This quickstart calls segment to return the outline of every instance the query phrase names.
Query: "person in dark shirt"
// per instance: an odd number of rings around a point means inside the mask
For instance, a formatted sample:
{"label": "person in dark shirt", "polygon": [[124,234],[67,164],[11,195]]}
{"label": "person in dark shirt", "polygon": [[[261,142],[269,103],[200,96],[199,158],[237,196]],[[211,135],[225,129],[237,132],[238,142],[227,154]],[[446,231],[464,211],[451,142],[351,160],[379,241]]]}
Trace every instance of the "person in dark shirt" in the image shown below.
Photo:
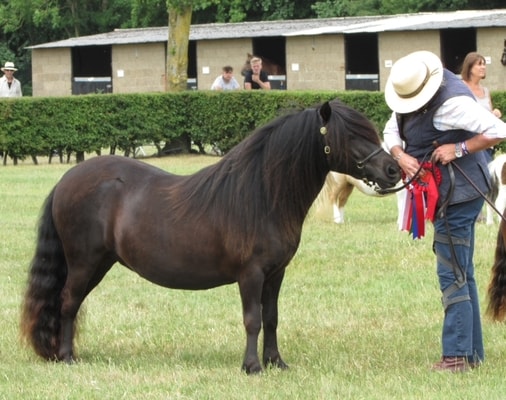
{"label": "person in dark shirt", "polygon": [[261,58],[257,57],[253,57],[250,61],[251,70],[246,72],[244,83],[244,89],[248,90],[257,89],[270,90],[271,88],[270,83],[268,79],[268,75],[262,70],[262,62]]}

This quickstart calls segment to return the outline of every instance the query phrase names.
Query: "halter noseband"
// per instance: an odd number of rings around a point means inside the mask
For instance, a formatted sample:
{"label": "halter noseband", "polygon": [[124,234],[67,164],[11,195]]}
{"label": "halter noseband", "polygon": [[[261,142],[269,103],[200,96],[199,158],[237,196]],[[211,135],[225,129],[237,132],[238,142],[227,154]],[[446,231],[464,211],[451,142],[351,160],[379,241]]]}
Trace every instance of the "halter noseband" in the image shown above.
{"label": "halter noseband", "polygon": [[[382,147],[379,147],[363,159],[359,161],[357,161],[357,168],[361,170],[365,168],[366,164],[375,156],[381,152],[384,151]],[[323,137],[324,136],[326,135],[328,131],[325,125],[320,128],[320,133]],[[324,152],[327,156],[328,155],[330,154],[331,150],[329,145],[325,145],[324,148]]]}
{"label": "halter noseband", "polygon": [[368,161],[381,152],[384,151],[382,147],[379,147],[366,157],[362,160],[357,162],[357,168],[359,169],[363,169]]}

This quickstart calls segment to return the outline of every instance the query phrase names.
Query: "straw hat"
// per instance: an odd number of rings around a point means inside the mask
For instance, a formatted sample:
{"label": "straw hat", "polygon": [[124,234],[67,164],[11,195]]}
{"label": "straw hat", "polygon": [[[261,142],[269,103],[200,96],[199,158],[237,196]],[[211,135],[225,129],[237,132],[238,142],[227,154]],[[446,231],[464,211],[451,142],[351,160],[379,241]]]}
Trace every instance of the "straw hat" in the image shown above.
{"label": "straw hat", "polygon": [[4,66],[4,67],[1,68],[2,71],[8,70],[17,71],[17,67],[16,69],[15,66],[13,62],[6,62]]}
{"label": "straw hat", "polygon": [[415,111],[423,107],[434,96],[441,84],[443,79],[443,68],[441,60],[434,53],[427,51],[416,51],[396,61],[392,67],[385,89],[385,99],[388,106],[397,113],[404,114]]}

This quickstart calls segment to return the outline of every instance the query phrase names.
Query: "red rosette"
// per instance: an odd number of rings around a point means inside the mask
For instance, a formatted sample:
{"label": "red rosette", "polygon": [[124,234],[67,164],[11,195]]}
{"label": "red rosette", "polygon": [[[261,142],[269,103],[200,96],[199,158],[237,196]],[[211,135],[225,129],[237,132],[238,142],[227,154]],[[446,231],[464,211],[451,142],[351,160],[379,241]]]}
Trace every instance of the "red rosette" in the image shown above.
{"label": "red rosette", "polygon": [[408,189],[410,193],[410,205],[407,217],[406,223],[404,227],[409,229],[412,234],[414,239],[420,238],[425,235],[425,220],[434,221],[435,212],[439,195],[438,188],[442,180],[442,175],[440,169],[430,162],[422,162],[421,167],[424,171],[423,176],[419,176],[411,182]]}

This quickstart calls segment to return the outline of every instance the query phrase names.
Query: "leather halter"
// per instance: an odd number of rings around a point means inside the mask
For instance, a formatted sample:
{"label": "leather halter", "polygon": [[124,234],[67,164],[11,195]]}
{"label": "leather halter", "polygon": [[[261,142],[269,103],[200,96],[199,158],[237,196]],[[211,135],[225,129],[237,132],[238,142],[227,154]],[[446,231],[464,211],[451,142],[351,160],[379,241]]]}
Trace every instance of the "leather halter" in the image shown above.
{"label": "leather halter", "polygon": [[[382,147],[379,147],[363,159],[359,161],[357,161],[357,168],[361,170],[365,168],[366,164],[376,155],[383,151],[384,151]],[[322,126],[320,129],[320,133],[323,137],[324,136],[328,133],[326,126]],[[325,145],[324,148],[324,152],[327,156],[328,155],[330,154],[331,150],[329,145]]]}
{"label": "leather halter", "polygon": [[357,168],[359,169],[363,169],[368,161],[369,161],[376,155],[383,151],[384,151],[382,147],[379,147],[366,157],[362,160],[357,162]]}

